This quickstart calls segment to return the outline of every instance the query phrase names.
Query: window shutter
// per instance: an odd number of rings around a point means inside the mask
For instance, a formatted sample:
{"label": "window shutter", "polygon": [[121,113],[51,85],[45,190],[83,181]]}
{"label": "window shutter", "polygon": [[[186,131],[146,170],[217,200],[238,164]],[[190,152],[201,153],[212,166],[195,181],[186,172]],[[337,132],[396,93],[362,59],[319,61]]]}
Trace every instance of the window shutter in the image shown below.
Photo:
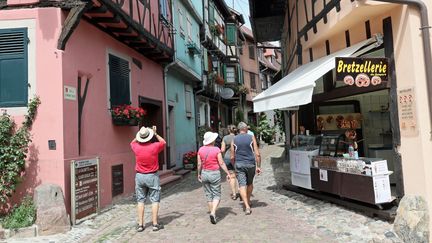
{"label": "window shutter", "polygon": [[110,96],[111,106],[119,105],[130,104],[130,78],[129,74],[130,72],[129,67],[129,63],[128,61],[118,57],[110,54],[109,57],[109,65],[110,87]]}
{"label": "window shutter", "polygon": [[186,113],[186,117],[191,118],[192,116],[192,89],[189,85],[185,85],[185,103]]}
{"label": "window shutter", "polygon": [[27,28],[21,28],[19,29],[10,29],[0,30],[0,107],[13,107],[26,106],[28,101],[28,67]]}
{"label": "window shutter", "polygon": [[239,84],[243,84],[243,73],[242,69],[240,65],[237,66],[238,82]]}
{"label": "window shutter", "polygon": [[214,23],[214,18],[215,12],[214,14],[215,9],[214,11],[214,6],[211,4],[209,4],[209,21],[208,19],[209,25],[213,25]]}
{"label": "window shutter", "polygon": [[223,76],[225,81],[227,79],[226,66],[224,63],[222,66]]}
{"label": "window shutter", "polygon": [[236,45],[237,41],[237,29],[235,24],[233,23],[227,23],[226,25],[226,29],[227,45]]}

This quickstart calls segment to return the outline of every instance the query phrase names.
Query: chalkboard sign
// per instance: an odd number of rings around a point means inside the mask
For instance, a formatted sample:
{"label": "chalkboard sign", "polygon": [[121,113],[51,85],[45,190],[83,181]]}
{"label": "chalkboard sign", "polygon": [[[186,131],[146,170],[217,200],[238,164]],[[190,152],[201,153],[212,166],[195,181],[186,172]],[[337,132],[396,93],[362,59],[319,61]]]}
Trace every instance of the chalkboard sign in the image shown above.
{"label": "chalkboard sign", "polygon": [[76,220],[81,219],[87,216],[98,212],[100,203],[99,190],[99,158],[73,161],[72,160],[71,167],[71,207],[72,223],[75,224]]}

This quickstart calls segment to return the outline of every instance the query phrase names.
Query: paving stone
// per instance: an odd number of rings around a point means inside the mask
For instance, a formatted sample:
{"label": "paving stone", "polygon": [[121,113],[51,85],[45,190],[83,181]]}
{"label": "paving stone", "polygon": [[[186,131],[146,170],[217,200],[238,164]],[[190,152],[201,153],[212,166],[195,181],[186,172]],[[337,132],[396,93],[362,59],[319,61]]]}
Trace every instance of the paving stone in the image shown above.
{"label": "paving stone", "polygon": [[280,159],[270,160],[271,155],[283,155],[283,148],[276,145],[266,146],[262,150],[263,166],[263,174],[256,177],[254,192],[252,200],[255,205],[252,209],[253,213],[248,216],[244,215],[242,204],[238,200],[234,201],[229,197],[229,186],[227,182],[223,182],[222,190],[222,199],[217,215],[219,222],[215,225],[211,224],[208,217],[204,193],[200,183],[196,179],[196,171],[191,172],[182,180],[163,188],[159,221],[165,225],[165,229],[158,232],[151,232],[151,205],[146,203],[145,210],[146,229],[142,232],[136,232],[136,210],[133,198],[127,198],[92,219],[87,220],[75,226],[67,233],[42,238],[38,237],[26,239],[31,242],[170,242],[303,242],[401,242],[394,233],[392,224],[364,216],[338,206],[284,190],[281,185],[290,181],[289,164]]}

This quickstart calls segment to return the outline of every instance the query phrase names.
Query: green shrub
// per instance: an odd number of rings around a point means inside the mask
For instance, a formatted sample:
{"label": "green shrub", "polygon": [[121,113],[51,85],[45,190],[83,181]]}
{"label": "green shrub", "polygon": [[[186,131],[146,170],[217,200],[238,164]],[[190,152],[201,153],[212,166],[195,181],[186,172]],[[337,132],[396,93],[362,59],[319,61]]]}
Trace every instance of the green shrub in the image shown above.
{"label": "green shrub", "polygon": [[31,198],[26,196],[18,207],[14,207],[10,213],[10,214],[3,218],[1,223],[4,228],[11,229],[21,228],[30,226],[35,222],[36,218],[36,209]]}
{"label": "green shrub", "polygon": [[262,112],[259,119],[259,123],[257,129],[258,136],[265,142],[269,144],[272,143],[273,137],[275,133],[275,131],[274,127],[271,127],[268,120],[266,115],[263,113]]}

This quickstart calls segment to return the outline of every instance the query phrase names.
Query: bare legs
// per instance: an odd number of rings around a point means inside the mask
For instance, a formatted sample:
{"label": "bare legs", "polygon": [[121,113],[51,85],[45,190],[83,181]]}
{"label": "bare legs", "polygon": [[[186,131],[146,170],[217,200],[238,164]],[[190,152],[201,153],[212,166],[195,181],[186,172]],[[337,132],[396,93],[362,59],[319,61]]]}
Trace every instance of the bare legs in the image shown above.
{"label": "bare legs", "polygon": [[159,203],[152,203],[152,221],[153,225],[157,225],[158,223],[158,215],[159,207]]}
{"label": "bare legs", "polygon": [[144,203],[138,202],[137,207],[138,220],[138,224],[141,226],[145,224],[143,224],[144,218]]}
{"label": "bare legs", "polygon": [[[144,203],[139,202],[137,205],[138,220],[138,224],[140,225],[144,225]],[[157,225],[158,223],[158,219],[159,203],[152,203],[152,221],[153,225]]]}
{"label": "bare legs", "polygon": [[246,209],[250,209],[250,200],[253,190],[253,184],[246,186],[241,186],[239,189],[241,198],[242,198],[244,204]]}
{"label": "bare legs", "polygon": [[210,204],[211,206],[210,214],[215,216],[216,211],[218,206],[220,202],[220,200],[218,199],[216,199],[211,202],[209,202],[209,206]]}
{"label": "bare legs", "polygon": [[230,171],[230,175],[231,179],[229,181],[232,193],[231,195],[233,196],[237,194],[237,190],[238,186],[237,183],[236,175],[234,171]]}

